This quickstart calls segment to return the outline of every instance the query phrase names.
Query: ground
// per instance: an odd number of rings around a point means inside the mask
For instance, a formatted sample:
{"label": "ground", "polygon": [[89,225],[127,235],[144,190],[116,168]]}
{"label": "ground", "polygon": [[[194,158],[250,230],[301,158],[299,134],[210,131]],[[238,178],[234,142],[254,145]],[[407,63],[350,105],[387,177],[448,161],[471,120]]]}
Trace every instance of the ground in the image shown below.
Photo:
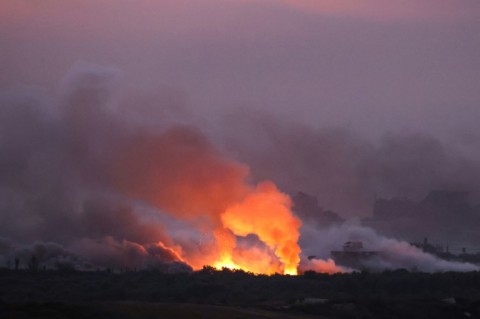
{"label": "ground", "polygon": [[22,271],[0,270],[0,318],[89,318],[149,319],[156,318],[205,318],[222,319],[251,318],[255,319],[270,318],[290,319],[327,318],[480,318],[480,272],[431,274],[409,272],[405,270],[373,274],[365,273],[326,275],[311,272],[298,276],[257,276],[243,272],[231,271],[216,271],[207,268],[199,273],[167,274],[151,271],[114,273],[100,271],[96,272]]}

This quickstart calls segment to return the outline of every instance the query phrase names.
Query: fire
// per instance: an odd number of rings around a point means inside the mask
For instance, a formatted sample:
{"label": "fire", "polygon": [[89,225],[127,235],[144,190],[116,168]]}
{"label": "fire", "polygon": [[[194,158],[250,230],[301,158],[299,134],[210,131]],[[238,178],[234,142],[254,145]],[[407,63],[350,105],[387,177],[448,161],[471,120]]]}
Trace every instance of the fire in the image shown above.
{"label": "fire", "polygon": [[182,238],[177,244],[174,237],[171,241],[182,248],[179,260],[183,260],[195,269],[201,269],[205,264],[220,268],[240,269],[259,274],[297,274],[301,251],[298,243],[301,221],[291,212],[292,202],[289,196],[281,192],[273,182],[267,181],[254,186],[248,182],[249,172],[248,166],[225,158],[215,150],[206,137],[196,130],[189,128],[173,128],[157,136],[139,136],[132,139],[127,151],[118,157],[114,170],[115,184],[133,199],[146,201],[178,219],[187,222],[198,230],[208,240],[190,242]]}
{"label": "fire", "polygon": [[[297,268],[300,261],[300,248],[298,244],[298,240],[300,235],[299,230],[301,222],[291,211],[292,202],[288,196],[280,192],[272,182],[263,182],[258,185],[254,192],[250,194],[241,202],[230,207],[220,216],[224,227],[230,230],[237,236],[246,236],[252,234],[257,235],[262,242],[273,251],[283,267],[281,273],[288,274],[297,274]],[[256,263],[256,260],[251,260],[252,265]]]}
{"label": "fire", "polygon": [[230,270],[239,269],[246,270],[248,269],[243,269],[242,267],[238,265],[233,262],[230,256],[226,255],[227,256],[222,256],[219,261],[215,262],[213,265],[213,267],[219,270],[224,269],[222,268],[232,269]]}
{"label": "fire", "polygon": [[[292,203],[289,196],[280,192],[273,182],[262,182],[254,189],[240,202],[233,204],[220,214],[221,225],[216,228],[213,233],[214,244],[210,253],[202,260],[203,264],[196,261],[196,268],[200,268],[206,263],[219,270],[225,268],[232,269],[238,269],[257,274],[273,274],[277,273],[291,275],[297,275],[301,249],[298,244],[301,221],[295,216],[291,210]],[[244,238],[243,242],[238,238]],[[246,240],[248,235],[250,240]]]}
{"label": "fire", "polygon": [[[242,270],[260,274],[271,274],[278,273],[296,275],[300,259],[300,248],[298,244],[300,221],[291,211],[292,202],[287,195],[280,192],[272,182],[262,182],[241,201],[230,206],[220,215],[221,225],[214,232],[214,237],[216,244],[216,256],[209,264],[218,269],[226,268]],[[256,235],[257,245],[238,245],[236,238]]]}
{"label": "fire", "polygon": [[236,240],[234,235],[230,232],[224,229],[219,229],[214,232],[214,236],[216,241],[217,246],[217,250],[220,256],[217,261],[213,262],[213,267],[220,270],[223,268],[234,269],[239,269],[246,270],[240,266],[235,263],[232,259],[232,253],[235,248],[236,244]]}

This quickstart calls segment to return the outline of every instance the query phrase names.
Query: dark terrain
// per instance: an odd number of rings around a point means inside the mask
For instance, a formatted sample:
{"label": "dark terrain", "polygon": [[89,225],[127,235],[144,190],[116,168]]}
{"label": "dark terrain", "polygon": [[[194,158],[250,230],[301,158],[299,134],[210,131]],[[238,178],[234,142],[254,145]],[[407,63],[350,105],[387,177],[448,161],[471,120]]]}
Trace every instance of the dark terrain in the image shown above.
{"label": "dark terrain", "polygon": [[205,318],[427,318],[480,318],[480,272],[462,273],[415,273],[402,270],[379,273],[362,273],[327,275],[308,272],[299,276],[257,276],[240,271],[216,271],[207,267],[200,272],[169,274],[153,271],[113,273],[102,271],[97,272],[55,271],[0,270],[0,318]]}

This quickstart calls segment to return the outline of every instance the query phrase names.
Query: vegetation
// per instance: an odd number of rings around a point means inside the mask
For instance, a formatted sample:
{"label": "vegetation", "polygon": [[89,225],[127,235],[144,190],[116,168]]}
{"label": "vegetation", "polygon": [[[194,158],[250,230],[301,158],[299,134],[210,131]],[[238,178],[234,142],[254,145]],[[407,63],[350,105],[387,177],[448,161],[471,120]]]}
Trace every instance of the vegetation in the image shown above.
{"label": "vegetation", "polygon": [[[300,276],[273,276],[255,275],[241,271],[222,270],[218,272],[209,266],[198,272],[169,274],[153,271],[127,272],[120,273],[101,271],[95,272],[57,271],[0,270],[0,317],[7,318],[14,312],[16,318],[43,317],[75,318],[74,314],[81,314],[91,318],[106,318],[118,312],[125,314],[125,307],[132,309],[142,303],[142,309],[170,305],[173,310],[184,311],[185,307],[176,308],[172,305],[184,304],[193,307],[205,307],[233,311],[254,307],[256,312],[246,316],[240,314],[230,317],[241,317],[262,318],[262,311],[274,312],[275,317],[292,318],[315,316],[350,318],[400,318],[407,317],[423,319],[426,315],[437,318],[465,318],[465,313],[473,317],[480,317],[480,272],[460,273],[451,272],[434,274],[411,272],[402,270],[379,273],[361,273],[329,275],[307,272]],[[131,310],[132,318],[143,318],[138,311]],[[185,318],[196,317],[185,314]],[[51,314],[42,317],[43,312]],[[183,317],[177,313],[176,317]]]}

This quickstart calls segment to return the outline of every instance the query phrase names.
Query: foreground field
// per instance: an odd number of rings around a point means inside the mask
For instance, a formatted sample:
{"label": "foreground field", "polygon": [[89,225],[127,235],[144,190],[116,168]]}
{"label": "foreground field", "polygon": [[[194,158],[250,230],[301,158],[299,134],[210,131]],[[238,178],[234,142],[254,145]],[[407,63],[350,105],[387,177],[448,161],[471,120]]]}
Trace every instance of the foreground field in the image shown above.
{"label": "foreground field", "polygon": [[94,319],[98,318],[133,319],[169,318],[202,319],[229,319],[236,318],[269,319],[273,318],[284,319],[304,319],[313,318],[313,316],[301,314],[286,314],[275,311],[270,311],[262,309],[251,308],[231,307],[211,305],[180,304],[147,303],[125,302],[120,302],[116,303],[101,303],[79,304],[51,303],[0,303],[0,318],[16,318],[20,319],[25,318],[68,318],[81,319],[85,318]]}
{"label": "foreground field", "polygon": [[115,274],[107,272],[73,272],[40,271],[36,272],[0,270],[0,318],[179,318],[259,318],[279,318],[283,319],[320,318],[480,318],[480,272],[431,274],[397,271],[378,274],[363,273],[328,275],[309,273],[299,276],[258,276],[238,271],[216,271],[209,268],[193,273],[166,274],[154,271],[130,272]]}
{"label": "foreground field", "polygon": [[468,318],[478,318],[480,314],[480,302],[457,302],[452,299],[451,301],[433,300],[370,300],[330,301],[324,304],[296,306],[288,309],[282,308],[267,308],[259,306],[246,307],[197,304],[123,302],[66,303],[62,302],[0,302],[0,318],[27,319],[31,318],[46,319],[54,318],[91,319],[151,319],[155,318],[164,319],[170,318],[193,319],[237,319],[241,318],[260,319],[269,319],[276,318],[280,319],[341,318]]}

